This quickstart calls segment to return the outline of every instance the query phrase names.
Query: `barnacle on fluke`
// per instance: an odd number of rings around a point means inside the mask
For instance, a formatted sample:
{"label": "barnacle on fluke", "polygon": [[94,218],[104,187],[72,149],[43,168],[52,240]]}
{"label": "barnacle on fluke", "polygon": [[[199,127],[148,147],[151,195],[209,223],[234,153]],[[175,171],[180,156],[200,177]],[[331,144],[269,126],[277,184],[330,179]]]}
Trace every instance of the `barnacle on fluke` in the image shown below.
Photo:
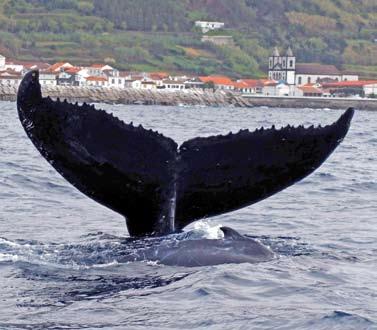
{"label": "barnacle on fluke", "polygon": [[204,138],[198,137],[185,142],[180,147],[171,139],[153,131],[127,124],[104,111],[95,110],[93,106],[73,104],[42,98],[38,78],[38,72],[32,71],[25,76],[19,88],[17,104],[20,119],[29,137],[40,152],[62,176],[82,192],[100,203],[125,216],[130,235],[163,234],[180,230],[193,221],[242,208],[266,198],[304,178],[320,166],[339,144],[347,133],[354,111],[349,108],[334,124],[323,127],[293,127],[258,129],[253,132],[242,130],[235,134],[222,135]]}

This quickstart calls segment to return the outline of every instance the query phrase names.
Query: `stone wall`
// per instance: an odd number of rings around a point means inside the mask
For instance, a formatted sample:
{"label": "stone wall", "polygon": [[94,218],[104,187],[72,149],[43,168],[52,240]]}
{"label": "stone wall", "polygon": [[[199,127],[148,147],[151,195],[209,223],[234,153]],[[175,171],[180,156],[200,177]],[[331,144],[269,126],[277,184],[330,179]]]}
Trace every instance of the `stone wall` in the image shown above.
{"label": "stone wall", "polygon": [[[86,87],[47,86],[42,88],[43,96],[49,96],[54,99],[58,98],[62,99],[66,99],[70,102],[105,103],[120,104],[171,105],[186,105],[254,107],[264,106],[282,108],[328,108],[345,109],[349,107],[353,107],[360,110],[377,110],[377,99],[314,98],[282,97],[244,96],[230,92],[220,91],[215,92],[189,89],[182,91],[147,90]],[[0,100],[5,101],[16,101],[17,87],[0,86]]]}

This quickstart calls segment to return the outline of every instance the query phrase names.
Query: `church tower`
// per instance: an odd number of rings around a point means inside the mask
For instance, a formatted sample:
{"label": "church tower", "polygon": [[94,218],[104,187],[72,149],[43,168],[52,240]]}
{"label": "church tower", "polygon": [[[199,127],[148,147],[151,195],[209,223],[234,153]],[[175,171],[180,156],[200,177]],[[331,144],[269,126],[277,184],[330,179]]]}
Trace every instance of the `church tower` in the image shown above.
{"label": "church tower", "polygon": [[295,85],[295,77],[296,59],[293,53],[291,48],[289,47],[284,55],[280,56],[279,50],[275,47],[272,54],[269,58],[269,71],[268,75],[269,79],[272,79],[278,81],[282,81],[289,85]]}

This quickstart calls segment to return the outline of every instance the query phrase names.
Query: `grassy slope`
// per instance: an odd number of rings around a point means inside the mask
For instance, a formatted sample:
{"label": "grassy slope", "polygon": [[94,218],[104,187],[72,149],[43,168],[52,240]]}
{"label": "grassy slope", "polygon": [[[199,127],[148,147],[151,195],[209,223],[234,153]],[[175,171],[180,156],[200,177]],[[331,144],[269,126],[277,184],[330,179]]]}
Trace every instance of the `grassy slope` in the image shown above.
{"label": "grassy slope", "polygon": [[[173,2],[165,1],[167,11],[185,11],[179,22],[171,15],[169,25],[157,19],[153,0],[138,0],[106,1],[114,7],[107,12],[105,7],[99,11],[94,0],[72,1],[0,0],[0,50],[4,55],[25,59],[39,59],[48,61],[67,60],[80,64],[108,61],[121,69],[149,70],[163,70],[173,72],[190,72],[200,74],[220,73],[236,76],[263,76],[266,70],[266,58],[274,45],[292,45],[299,61],[317,61],[334,64],[370,77],[377,77],[377,45],[373,41],[377,36],[377,7],[374,0],[289,0],[283,2],[272,0],[259,1],[255,0],[183,0],[177,5]],[[218,47],[201,44],[199,33],[191,31],[194,19],[213,19],[225,21],[230,29],[225,32],[233,36],[236,42],[236,47]],[[143,14],[138,16],[140,20],[130,21],[139,13],[130,11],[140,9]],[[152,27],[147,24],[152,18],[156,21]],[[130,13],[126,11],[121,8],[129,8]],[[119,6],[118,15],[115,6]]]}

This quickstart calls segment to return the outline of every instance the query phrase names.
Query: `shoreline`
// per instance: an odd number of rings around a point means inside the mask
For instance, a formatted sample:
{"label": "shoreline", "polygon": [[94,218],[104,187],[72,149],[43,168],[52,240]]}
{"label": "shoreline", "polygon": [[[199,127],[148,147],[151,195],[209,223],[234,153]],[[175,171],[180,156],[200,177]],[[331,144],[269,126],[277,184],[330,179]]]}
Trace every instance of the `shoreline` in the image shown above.
{"label": "shoreline", "polygon": [[[227,91],[220,91],[212,92],[200,90],[169,91],[163,90],[116,89],[112,88],[83,87],[63,86],[42,86],[42,93],[44,97],[49,96],[54,99],[60,98],[61,100],[66,99],[70,102],[102,103],[119,104],[181,106],[179,105],[194,106],[214,106],[257,107],[294,108],[306,108],[317,109],[321,108],[338,109],[345,109],[349,107],[353,107],[358,110],[377,110],[377,99],[349,98],[292,97],[246,95],[242,95]],[[0,101],[16,101],[17,89],[15,86],[0,86]]]}

